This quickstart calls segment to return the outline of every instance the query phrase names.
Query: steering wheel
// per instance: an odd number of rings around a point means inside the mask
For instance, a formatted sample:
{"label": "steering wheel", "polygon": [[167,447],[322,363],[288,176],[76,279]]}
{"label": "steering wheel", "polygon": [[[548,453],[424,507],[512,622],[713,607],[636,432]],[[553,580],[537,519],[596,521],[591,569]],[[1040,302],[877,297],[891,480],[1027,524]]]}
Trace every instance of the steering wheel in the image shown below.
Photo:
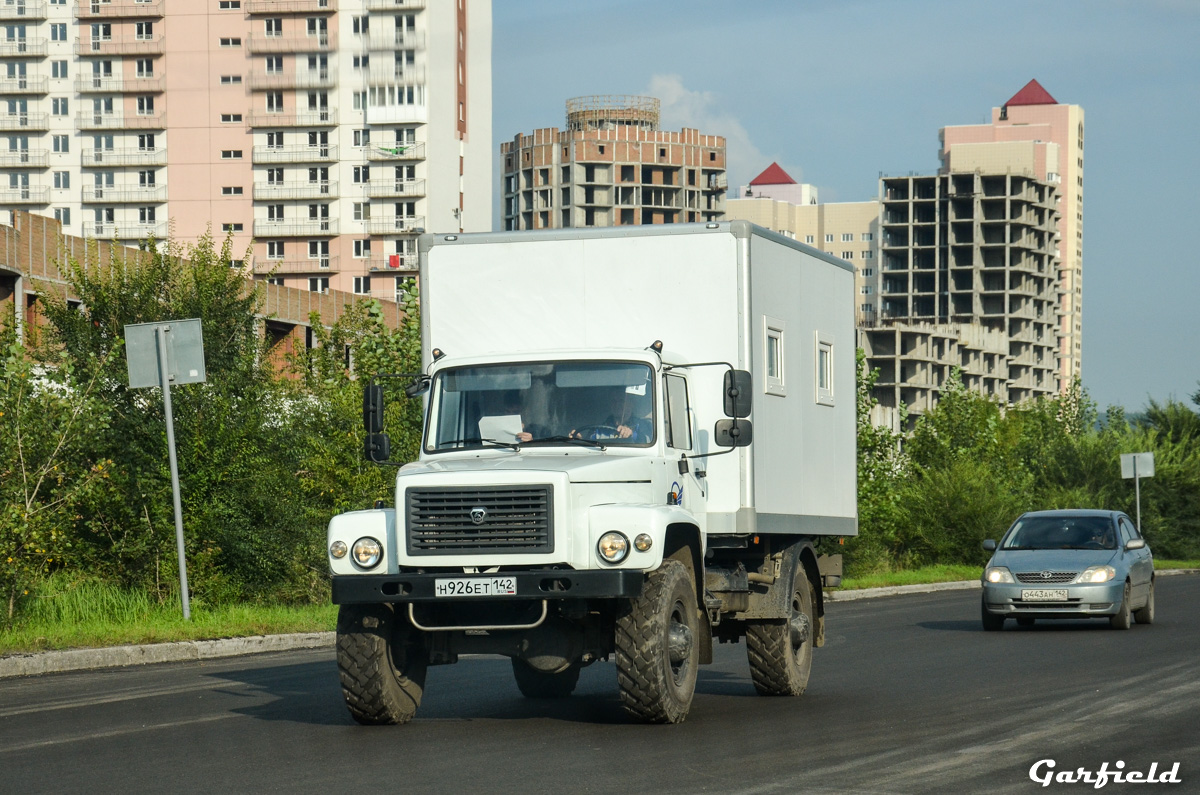
{"label": "steering wheel", "polygon": [[574,430],[578,437],[586,439],[593,438],[610,439],[619,437],[619,432],[617,428],[613,426],[604,424],[583,425]]}

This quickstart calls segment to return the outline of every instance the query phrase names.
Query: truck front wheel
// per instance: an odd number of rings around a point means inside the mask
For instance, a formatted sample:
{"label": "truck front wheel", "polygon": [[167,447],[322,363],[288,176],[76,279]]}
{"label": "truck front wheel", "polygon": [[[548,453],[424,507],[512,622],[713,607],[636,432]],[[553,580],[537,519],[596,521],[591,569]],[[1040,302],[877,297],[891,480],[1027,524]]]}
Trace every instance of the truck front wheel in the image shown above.
{"label": "truck front wheel", "polygon": [[386,604],[367,605],[342,605],[339,610],[337,625],[337,659],[342,690],[348,709],[356,722],[366,725],[406,723],[412,719],[421,701],[429,656],[420,641],[420,632],[396,614],[391,606]]}
{"label": "truck front wheel", "polygon": [[630,713],[643,721],[657,723],[680,723],[686,718],[694,695],[699,663],[699,618],[695,589],[687,570],[679,561],[668,559],[656,570],[648,574],[642,594],[632,601],[630,612],[617,620],[615,641],[618,678],[623,706]]}
{"label": "truck front wheel", "polygon": [[813,586],[802,563],[797,562],[793,577],[789,619],[782,621],[749,624],[746,631],[747,651],[753,684],[760,695],[779,696],[798,696],[804,693],[810,675],[816,623],[813,606],[815,601]]}
{"label": "truck front wheel", "polygon": [[538,670],[522,659],[513,657],[512,664],[515,679],[520,692],[527,698],[545,699],[550,698],[564,698],[571,695],[575,689],[580,675],[580,665],[575,662],[562,671],[551,673]]}

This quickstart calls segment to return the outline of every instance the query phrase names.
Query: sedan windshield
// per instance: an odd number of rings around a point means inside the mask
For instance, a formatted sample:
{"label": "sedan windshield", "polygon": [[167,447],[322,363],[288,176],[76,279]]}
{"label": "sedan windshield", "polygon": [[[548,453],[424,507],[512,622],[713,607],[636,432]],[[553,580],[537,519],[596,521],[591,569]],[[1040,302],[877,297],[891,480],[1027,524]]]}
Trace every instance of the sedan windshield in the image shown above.
{"label": "sedan windshield", "polygon": [[1110,519],[1102,516],[1059,516],[1055,517],[1026,517],[1018,520],[1003,541],[1001,549],[1117,549],[1116,532]]}
{"label": "sedan windshield", "polygon": [[447,369],[439,373],[432,384],[430,418],[424,446],[427,452],[497,446],[563,444],[590,447],[613,445],[647,446],[655,441],[653,372],[647,364],[636,362],[597,362],[593,361],[486,365]]}

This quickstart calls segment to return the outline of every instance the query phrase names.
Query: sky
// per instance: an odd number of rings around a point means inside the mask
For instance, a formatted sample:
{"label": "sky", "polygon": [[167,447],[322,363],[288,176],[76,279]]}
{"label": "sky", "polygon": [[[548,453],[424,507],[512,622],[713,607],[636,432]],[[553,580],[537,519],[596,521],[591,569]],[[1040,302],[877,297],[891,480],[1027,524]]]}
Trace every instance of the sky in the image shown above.
{"label": "sky", "polygon": [[729,186],[741,186],[776,160],[795,180],[816,185],[822,202],[877,199],[880,175],[935,174],[941,126],[990,123],[991,112],[1034,78],[1061,103],[1082,105],[1085,115],[1083,385],[1101,409],[1118,404],[1133,412],[1170,398],[1188,403],[1200,386],[1200,264],[1195,247],[1200,184],[1200,0],[754,0],[612,0],[598,4],[565,0],[493,0],[493,125],[498,175],[499,143],[541,127],[564,127],[567,98],[595,94],[644,94],[662,100],[662,129],[676,131],[685,126],[726,137]]}

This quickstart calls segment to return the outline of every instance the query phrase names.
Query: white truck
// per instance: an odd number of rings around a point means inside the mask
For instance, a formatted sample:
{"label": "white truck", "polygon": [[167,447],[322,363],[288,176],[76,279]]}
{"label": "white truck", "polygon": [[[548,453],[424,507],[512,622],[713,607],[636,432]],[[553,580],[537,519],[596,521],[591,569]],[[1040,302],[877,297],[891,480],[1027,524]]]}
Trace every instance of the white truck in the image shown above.
{"label": "white truck", "polygon": [[[419,459],[398,469],[394,505],[334,517],[327,530],[333,601],[338,604],[337,655],[343,692],[351,714],[359,723],[405,723],[421,701],[427,665],[453,663],[464,653],[509,656],[518,688],[527,697],[564,697],[574,690],[582,667],[614,657],[622,705],[639,720],[672,723],[686,719],[700,665],[711,662],[714,642],[746,642],[753,685],[761,695],[799,695],[807,688],[813,648],[824,641],[823,586],[837,585],[841,574],[840,538],[856,534],[854,273],[846,262],[745,222],[508,233],[425,235],[419,240],[424,372],[414,376],[407,393],[425,395],[425,420]],[[368,459],[386,461],[389,444],[382,425],[384,377],[364,388]]]}

